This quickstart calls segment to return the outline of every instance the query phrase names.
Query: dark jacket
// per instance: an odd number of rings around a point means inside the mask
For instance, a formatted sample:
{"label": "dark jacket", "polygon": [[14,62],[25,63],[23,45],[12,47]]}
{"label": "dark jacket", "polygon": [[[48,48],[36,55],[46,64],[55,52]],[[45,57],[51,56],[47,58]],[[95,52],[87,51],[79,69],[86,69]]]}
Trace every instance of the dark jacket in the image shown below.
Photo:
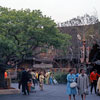
{"label": "dark jacket", "polygon": [[22,73],[21,82],[23,83],[27,83],[29,81],[29,77],[28,72],[24,71]]}

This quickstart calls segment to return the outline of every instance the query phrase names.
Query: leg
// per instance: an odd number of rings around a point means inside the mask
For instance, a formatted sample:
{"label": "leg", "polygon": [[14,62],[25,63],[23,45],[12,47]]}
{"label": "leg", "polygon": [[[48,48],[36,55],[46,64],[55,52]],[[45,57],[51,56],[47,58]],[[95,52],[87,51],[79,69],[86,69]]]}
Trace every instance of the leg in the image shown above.
{"label": "leg", "polygon": [[19,90],[21,86],[21,81],[19,81],[18,86]]}
{"label": "leg", "polygon": [[22,93],[23,91],[25,96],[26,94],[26,88],[25,90],[26,86],[25,88],[25,83],[22,83]]}
{"label": "leg", "polygon": [[52,83],[52,81],[50,77],[49,82],[50,80],[50,86]]}
{"label": "leg", "polygon": [[85,100],[86,96],[87,95],[83,94],[84,100]]}
{"label": "leg", "polygon": [[43,83],[41,86],[41,90],[43,91]]}
{"label": "leg", "polygon": [[36,79],[34,79],[34,87],[36,83]]}
{"label": "leg", "polygon": [[82,100],[83,100],[83,95],[81,95]]}
{"label": "leg", "polygon": [[25,93],[27,90],[28,96],[29,94],[29,88],[27,82],[25,85]]}
{"label": "leg", "polygon": [[42,90],[41,83],[39,83],[40,89],[41,90]]}
{"label": "leg", "polygon": [[33,82],[35,88],[35,79],[33,79]]}
{"label": "leg", "polygon": [[38,86],[38,80],[36,78],[36,83]]}
{"label": "leg", "polygon": [[75,100],[75,95],[73,95],[73,99]]}
{"label": "leg", "polygon": [[93,85],[94,85],[92,81],[91,86],[91,93],[92,95]]}
{"label": "leg", "polygon": [[69,100],[71,100],[71,95],[69,95]]}
{"label": "leg", "polygon": [[94,82],[95,94],[98,92],[96,92],[97,86],[97,81],[94,81]]}
{"label": "leg", "polygon": [[22,82],[22,92],[24,92],[24,87]]}

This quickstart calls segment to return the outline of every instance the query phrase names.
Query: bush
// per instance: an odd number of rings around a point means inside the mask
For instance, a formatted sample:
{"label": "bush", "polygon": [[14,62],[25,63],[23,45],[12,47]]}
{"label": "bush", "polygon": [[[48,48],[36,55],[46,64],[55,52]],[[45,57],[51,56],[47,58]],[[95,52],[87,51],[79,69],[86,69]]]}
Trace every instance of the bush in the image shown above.
{"label": "bush", "polygon": [[57,81],[59,84],[66,84],[67,83],[66,76],[67,78],[67,73],[54,73],[54,77]]}

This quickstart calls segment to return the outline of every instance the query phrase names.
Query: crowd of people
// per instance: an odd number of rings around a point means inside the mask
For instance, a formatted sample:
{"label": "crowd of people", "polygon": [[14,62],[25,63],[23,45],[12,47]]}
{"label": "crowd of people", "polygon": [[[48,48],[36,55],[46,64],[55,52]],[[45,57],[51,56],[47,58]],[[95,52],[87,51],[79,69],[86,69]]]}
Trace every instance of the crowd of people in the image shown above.
{"label": "crowd of people", "polygon": [[[79,73],[76,73],[75,69],[70,69],[68,74],[67,77],[67,90],[66,92],[69,97],[69,100],[71,100],[71,96],[73,96],[73,99],[76,100],[75,97],[77,94],[81,95],[82,100],[85,100],[86,99],[86,95],[90,94],[89,93],[89,85],[90,87],[90,93],[92,96],[93,92],[93,88],[95,93],[95,94],[100,95],[100,75],[98,74],[96,69],[93,70],[90,74],[91,75],[87,75],[84,69],[80,69]],[[54,77],[54,73],[53,73],[49,71],[40,70],[38,71],[33,69],[29,69],[21,68],[19,69],[18,70],[18,76],[17,74],[18,80],[18,88],[21,89],[23,94],[25,95],[29,94],[34,91],[35,93],[35,87],[37,84],[42,92],[44,88],[43,87],[45,83],[47,85],[58,84],[55,78]],[[7,72],[5,72],[5,79],[7,76]]]}
{"label": "crowd of people", "polygon": [[44,83],[47,85],[51,84],[50,85],[58,83],[57,82],[53,76],[53,73],[49,71],[42,71],[44,70],[40,71],[37,71],[33,69],[28,69],[22,68],[18,70],[18,84],[19,82],[18,86],[19,90],[22,86],[22,92],[24,95],[28,94],[29,96],[29,93],[35,90],[35,86],[36,84],[39,85],[41,91],[43,91],[43,85]]}
{"label": "crowd of people", "polygon": [[82,100],[85,100],[86,99],[86,95],[90,94],[89,93],[89,86],[91,86],[90,91],[92,95],[93,89],[94,87],[95,93],[96,94],[100,93],[100,76],[97,72],[97,70],[93,70],[90,74],[91,75],[88,75],[86,74],[84,69],[80,69],[80,73],[75,74],[75,72],[72,68],[71,70],[70,68],[69,73],[67,76],[67,92],[66,90],[67,94],[68,96],[69,94],[69,100],[71,100],[71,96],[73,96],[73,99],[76,100],[75,97],[77,94],[81,95]]}

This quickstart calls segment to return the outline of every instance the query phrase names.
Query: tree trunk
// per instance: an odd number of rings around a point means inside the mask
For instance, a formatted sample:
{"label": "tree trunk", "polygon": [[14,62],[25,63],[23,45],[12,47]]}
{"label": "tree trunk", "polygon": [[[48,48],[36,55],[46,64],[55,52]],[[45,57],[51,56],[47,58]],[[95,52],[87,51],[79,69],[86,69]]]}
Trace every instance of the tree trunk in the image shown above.
{"label": "tree trunk", "polygon": [[4,72],[6,71],[2,70],[4,71],[0,70],[0,88],[6,88],[6,87],[4,76]]}

